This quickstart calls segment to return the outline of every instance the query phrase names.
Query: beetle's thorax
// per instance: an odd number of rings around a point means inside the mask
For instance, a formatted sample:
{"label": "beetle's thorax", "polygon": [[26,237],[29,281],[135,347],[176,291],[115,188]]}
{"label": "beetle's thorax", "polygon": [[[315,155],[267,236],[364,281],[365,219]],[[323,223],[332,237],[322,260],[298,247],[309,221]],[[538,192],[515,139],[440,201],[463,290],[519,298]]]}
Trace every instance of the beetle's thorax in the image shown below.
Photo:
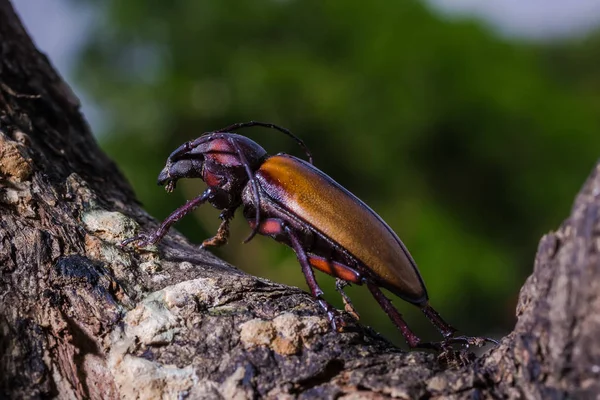
{"label": "beetle's thorax", "polygon": [[253,141],[245,137],[229,133],[227,137],[220,137],[208,142],[203,150],[204,163],[201,177],[208,186],[216,189],[221,195],[216,197],[210,204],[220,209],[235,207],[241,205],[241,193],[255,172],[266,158],[267,154],[263,148]]}

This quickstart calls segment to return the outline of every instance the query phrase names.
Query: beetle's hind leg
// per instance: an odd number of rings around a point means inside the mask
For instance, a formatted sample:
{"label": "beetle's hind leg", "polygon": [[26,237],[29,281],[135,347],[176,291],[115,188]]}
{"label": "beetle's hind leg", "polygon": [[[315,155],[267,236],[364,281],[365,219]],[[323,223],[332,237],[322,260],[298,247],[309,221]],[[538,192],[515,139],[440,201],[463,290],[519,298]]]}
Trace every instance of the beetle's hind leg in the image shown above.
{"label": "beetle's hind leg", "polygon": [[421,309],[426,316],[429,320],[436,328],[442,335],[446,339],[451,338],[458,330],[449,324],[443,320],[439,313],[432,308],[429,304],[427,304],[421,308]]}
{"label": "beetle's hind leg", "polygon": [[415,348],[419,347],[424,348],[429,348],[438,349],[435,345],[421,343],[421,339],[415,334],[412,331],[408,326],[397,309],[393,306],[391,302],[376,285],[367,281],[366,284],[375,299],[400,331],[402,335],[405,339],[410,348]]}
{"label": "beetle's hind leg", "polygon": [[427,304],[421,308],[426,316],[444,337],[443,342],[435,343],[422,342],[421,339],[412,332],[398,311],[394,307],[391,302],[374,283],[365,282],[374,297],[402,334],[410,348],[418,348],[431,349],[439,351],[450,349],[450,346],[454,344],[481,346],[487,342],[495,344],[499,344],[495,340],[488,338],[480,337],[454,336],[457,330],[443,320],[439,314],[429,305]]}
{"label": "beetle's hind leg", "polygon": [[222,211],[219,217],[222,221],[218,229],[216,234],[212,237],[204,240],[200,247],[202,248],[213,247],[219,247],[227,243],[229,238],[229,228],[230,222],[233,218],[236,208],[230,208]]}

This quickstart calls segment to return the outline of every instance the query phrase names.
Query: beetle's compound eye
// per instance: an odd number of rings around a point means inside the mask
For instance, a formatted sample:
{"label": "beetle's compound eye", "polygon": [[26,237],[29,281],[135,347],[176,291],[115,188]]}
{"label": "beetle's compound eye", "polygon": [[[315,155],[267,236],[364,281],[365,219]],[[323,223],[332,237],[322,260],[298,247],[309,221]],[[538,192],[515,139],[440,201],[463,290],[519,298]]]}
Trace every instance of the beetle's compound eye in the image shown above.
{"label": "beetle's compound eye", "polygon": [[167,189],[174,188],[174,182],[181,178],[196,178],[202,176],[203,160],[201,159],[184,159],[173,162],[168,162],[167,164],[160,173],[158,177],[158,185],[168,185]]}

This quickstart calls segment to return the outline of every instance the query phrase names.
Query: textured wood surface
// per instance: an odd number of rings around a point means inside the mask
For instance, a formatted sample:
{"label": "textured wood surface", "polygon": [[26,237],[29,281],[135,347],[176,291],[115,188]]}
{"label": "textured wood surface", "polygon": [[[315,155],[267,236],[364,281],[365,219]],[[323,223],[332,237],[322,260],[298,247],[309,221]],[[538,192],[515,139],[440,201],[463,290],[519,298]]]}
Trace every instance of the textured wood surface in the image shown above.
{"label": "textured wood surface", "polygon": [[403,352],[351,321],[348,333],[332,333],[318,305],[302,291],[245,274],[172,233],[154,251],[124,252],[115,244],[139,230],[158,226],[136,203],[131,190],[113,163],[100,151],[79,111],[79,101],[31,42],[7,0],[0,0],[0,398],[224,398],[228,399],[275,398],[429,398],[598,398],[600,389],[600,167],[595,168],[575,200],[572,212],[560,228],[541,239],[532,274],[521,289],[515,330],[478,359],[458,361],[421,352]]}

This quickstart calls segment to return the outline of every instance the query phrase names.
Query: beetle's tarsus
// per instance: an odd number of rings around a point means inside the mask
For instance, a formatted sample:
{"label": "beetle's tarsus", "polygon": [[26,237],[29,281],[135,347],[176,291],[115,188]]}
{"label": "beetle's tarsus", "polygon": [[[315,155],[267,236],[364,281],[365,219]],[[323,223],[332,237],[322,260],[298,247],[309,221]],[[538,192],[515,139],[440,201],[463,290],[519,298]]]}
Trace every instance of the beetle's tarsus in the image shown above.
{"label": "beetle's tarsus", "polygon": [[483,347],[486,343],[490,343],[496,345],[500,344],[495,340],[490,338],[484,337],[454,336],[456,337],[451,337],[439,342],[434,342],[418,343],[416,348],[428,349],[432,349],[438,351],[448,351],[452,350],[452,345],[461,345],[467,349],[471,346],[478,347]]}
{"label": "beetle's tarsus", "polygon": [[205,249],[209,247],[220,247],[226,244],[227,244],[228,240],[227,238],[219,237],[218,234],[208,239],[205,239],[200,246],[201,249]]}
{"label": "beetle's tarsus", "polygon": [[461,368],[470,364],[477,358],[474,353],[465,349],[460,349],[456,350],[447,348],[439,352],[437,356],[438,362],[450,368]]}
{"label": "beetle's tarsus", "polygon": [[317,300],[319,304],[326,312],[327,318],[333,331],[338,332],[342,332],[347,324],[336,309],[324,300],[320,298]]}
{"label": "beetle's tarsus", "polygon": [[235,209],[227,209],[222,212],[220,216],[222,220],[217,232],[214,236],[203,241],[200,248],[204,249],[208,247],[220,247],[228,242],[230,232],[229,227],[230,222],[234,215]]}
{"label": "beetle's tarsus", "polygon": [[489,338],[485,337],[479,337],[459,336],[455,336],[457,337],[452,337],[445,340],[444,342],[450,345],[455,344],[462,344],[467,347],[472,346],[481,347],[483,346],[487,343],[485,342],[497,345],[500,343],[494,339]]}
{"label": "beetle's tarsus", "polygon": [[360,320],[360,316],[354,307],[349,297],[343,289],[347,286],[350,286],[350,283],[341,279],[336,278],[336,289],[340,294],[344,303],[344,307],[345,311],[351,315],[356,321]]}
{"label": "beetle's tarsus", "polygon": [[157,241],[153,237],[154,235],[141,234],[139,235],[122,241],[122,242],[117,245],[122,248],[129,246],[131,244],[137,248],[143,248],[153,244]]}

